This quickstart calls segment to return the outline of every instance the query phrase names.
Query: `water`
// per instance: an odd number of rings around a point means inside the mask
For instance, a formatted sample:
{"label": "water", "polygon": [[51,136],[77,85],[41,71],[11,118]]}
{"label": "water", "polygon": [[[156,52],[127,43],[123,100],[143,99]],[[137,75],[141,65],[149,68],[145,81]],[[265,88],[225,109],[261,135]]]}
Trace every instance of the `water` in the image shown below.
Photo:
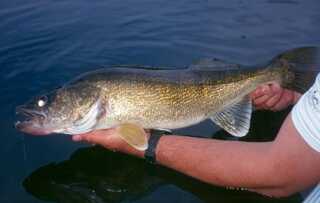
{"label": "water", "polygon": [[[115,162],[113,166],[106,166],[106,174],[99,174],[96,185],[89,184],[94,178],[94,173],[85,169],[90,166],[99,169],[99,164],[88,161],[85,156],[95,156],[95,148],[85,152],[80,158],[80,169],[69,157],[85,145],[71,142],[70,137],[64,136],[35,137],[22,135],[13,128],[15,106],[24,102],[32,96],[49,90],[81,73],[103,66],[117,64],[139,64],[159,66],[172,66],[183,67],[200,58],[213,57],[244,64],[260,63],[287,49],[302,46],[320,46],[320,16],[319,12],[320,4],[318,0],[258,0],[254,1],[234,0],[225,1],[185,0],[171,1],[167,0],[115,1],[81,0],[59,1],[12,0],[0,2],[0,121],[1,133],[0,156],[0,202],[43,202],[47,200],[59,202],[71,202],[73,194],[83,194],[83,201],[99,202],[110,200],[107,194],[119,194],[113,201],[136,202],[160,201],[177,202],[200,202],[228,197],[241,200],[246,197],[259,198],[252,194],[226,191],[222,189],[207,186],[183,176],[163,169],[157,174],[137,174],[145,181],[137,191],[131,191],[133,182],[121,177],[129,173],[125,169],[131,166],[137,170],[143,170],[136,159],[128,160],[128,165],[123,163],[119,182],[110,181],[107,172],[120,163]],[[213,134],[213,126],[207,122],[182,132],[207,136]],[[38,168],[56,162],[62,167],[58,172],[54,167]],[[54,186],[60,189],[43,191],[42,184]],[[72,184],[78,181],[77,170],[84,176],[80,185]],[[105,192],[87,192],[88,188],[95,189],[103,188]],[[37,170],[44,171],[45,177],[38,179]],[[116,155],[97,150],[111,159]],[[154,167],[144,166],[152,171],[156,171]],[[108,185],[102,185],[107,178]],[[69,167],[64,168],[64,163],[68,163]],[[71,168],[74,173],[66,173]]]}

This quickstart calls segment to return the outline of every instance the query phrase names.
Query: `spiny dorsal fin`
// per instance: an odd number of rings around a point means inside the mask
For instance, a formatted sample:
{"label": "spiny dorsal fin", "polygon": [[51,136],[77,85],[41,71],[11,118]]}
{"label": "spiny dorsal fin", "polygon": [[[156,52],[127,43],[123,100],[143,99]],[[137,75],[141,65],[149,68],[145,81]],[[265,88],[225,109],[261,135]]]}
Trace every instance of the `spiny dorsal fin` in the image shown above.
{"label": "spiny dorsal fin", "polygon": [[248,132],[250,127],[250,123],[252,110],[252,106],[250,98],[247,96],[244,98],[239,102],[235,104],[212,116],[211,119],[213,122],[225,130],[232,135],[237,137],[241,137],[245,136]]}
{"label": "spiny dorsal fin", "polygon": [[235,70],[240,68],[240,65],[232,63],[226,62],[226,61],[215,58],[205,58],[200,60],[199,60],[189,66],[188,68],[194,70],[210,70],[214,71],[229,70]]}

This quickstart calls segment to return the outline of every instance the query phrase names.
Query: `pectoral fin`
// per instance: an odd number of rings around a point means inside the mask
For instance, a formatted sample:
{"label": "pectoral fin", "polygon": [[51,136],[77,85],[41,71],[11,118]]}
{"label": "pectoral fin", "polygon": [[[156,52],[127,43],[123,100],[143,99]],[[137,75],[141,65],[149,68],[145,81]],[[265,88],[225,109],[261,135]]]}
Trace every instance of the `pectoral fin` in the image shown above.
{"label": "pectoral fin", "polygon": [[129,123],[125,123],[120,125],[117,127],[117,134],[125,141],[131,146],[137,149],[142,151],[147,149],[148,147],[147,136],[144,130],[141,126],[135,124]]}
{"label": "pectoral fin", "polygon": [[215,114],[215,115],[211,116],[211,120],[216,124],[225,130],[232,135],[237,137],[241,137],[245,136],[248,132],[250,127],[250,123],[252,110],[252,104],[250,98],[247,96],[244,98],[239,102],[227,108],[222,111]]}

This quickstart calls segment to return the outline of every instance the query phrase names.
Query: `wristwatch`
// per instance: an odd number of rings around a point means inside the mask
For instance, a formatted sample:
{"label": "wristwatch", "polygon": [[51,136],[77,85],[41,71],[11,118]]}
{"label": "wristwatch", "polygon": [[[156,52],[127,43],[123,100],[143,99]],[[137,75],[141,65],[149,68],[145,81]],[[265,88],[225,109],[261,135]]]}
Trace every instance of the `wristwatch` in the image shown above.
{"label": "wristwatch", "polygon": [[152,164],[156,164],[156,148],[159,141],[161,137],[165,135],[169,135],[173,133],[170,132],[161,130],[153,130],[153,128],[150,132],[150,136],[148,142],[148,147],[145,151],[144,157],[146,160],[148,162]]}

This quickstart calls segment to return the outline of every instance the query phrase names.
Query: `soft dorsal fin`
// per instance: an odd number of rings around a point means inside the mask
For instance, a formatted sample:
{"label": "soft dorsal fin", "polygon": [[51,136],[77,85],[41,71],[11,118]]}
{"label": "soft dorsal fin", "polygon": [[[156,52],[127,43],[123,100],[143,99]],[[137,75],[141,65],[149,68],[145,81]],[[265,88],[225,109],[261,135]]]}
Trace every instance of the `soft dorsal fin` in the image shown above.
{"label": "soft dorsal fin", "polygon": [[232,135],[237,137],[241,137],[245,136],[248,132],[250,127],[250,123],[252,110],[252,106],[250,98],[247,96],[244,98],[239,102],[227,108],[222,111],[215,114],[215,115],[211,116],[211,120],[216,124],[225,130]]}
{"label": "soft dorsal fin", "polygon": [[240,68],[240,65],[238,64],[230,63],[220,59],[214,58],[205,58],[200,60],[199,60],[189,66],[188,68],[194,70],[210,70],[214,71],[229,70],[235,70]]}

